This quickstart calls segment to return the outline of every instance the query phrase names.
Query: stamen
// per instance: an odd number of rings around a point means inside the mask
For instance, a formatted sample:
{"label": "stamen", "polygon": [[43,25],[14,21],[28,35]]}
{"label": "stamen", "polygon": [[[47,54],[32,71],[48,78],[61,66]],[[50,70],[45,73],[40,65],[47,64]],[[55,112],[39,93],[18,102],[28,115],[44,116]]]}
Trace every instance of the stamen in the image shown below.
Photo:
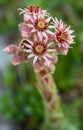
{"label": "stamen", "polygon": [[40,53],[44,50],[44,47],[41,45],[37,45],[35,48],[36,51]]}
{"label": "stamen", "polygon": [[34,54],[39,55],[41,55],[45,53],[46,51],[46,45],[45,45],[41,43],[37,43],[33,46],[33,50]]}
{"label": "stamen", "polygon": [[45,27],[45,22],[43,21],[39,21],[37,24],[38,28],[42,29],[43,28]]}

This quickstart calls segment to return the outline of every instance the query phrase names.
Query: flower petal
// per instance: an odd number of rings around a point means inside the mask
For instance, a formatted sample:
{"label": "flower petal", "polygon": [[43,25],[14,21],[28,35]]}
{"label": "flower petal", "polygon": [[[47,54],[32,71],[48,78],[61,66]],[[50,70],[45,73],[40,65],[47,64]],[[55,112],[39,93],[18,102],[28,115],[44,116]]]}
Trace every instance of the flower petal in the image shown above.
{"label": "flower petal", "polygon": [[38,56],[35,56],[33,62],[34,65],[38,59]]}
{"label": "flower petal", "polygon": [[47,30],[45,31],[49,34],[53,34],[51,35],[55,34],[49,30]]}
{"label": "flower petal", "polygon": [[32,24],[27,24],[28,27],[33,28],[35,26]]}
{"label": "flower petal", "polygon": [[36,29],[34,27],[31,31],[32,33],[36,32]]}
{"label": "flower petal", "polygon": [[47,52],[55,52],[57,50],[53,49],[48,49]]}
{"label": "flower petal", "polygon": [[48,23],[51,19],[51,17],[49,17],[44,21]]}
{"label": "flower petal", "polygon": [[50,54],[46,53],[46,56],[49,58],[53,58]]}
{"label": "flower petal", "polygon": [[28,58],[30,58],[34,57],[34,54],[30,54],[29,56],[28,54]]}

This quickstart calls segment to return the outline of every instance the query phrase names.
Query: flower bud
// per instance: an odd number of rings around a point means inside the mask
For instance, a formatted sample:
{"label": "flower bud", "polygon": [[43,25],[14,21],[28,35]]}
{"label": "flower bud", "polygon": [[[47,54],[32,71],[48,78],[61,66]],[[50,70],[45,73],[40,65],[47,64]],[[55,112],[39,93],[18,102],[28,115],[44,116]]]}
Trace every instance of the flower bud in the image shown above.
{"label": "flower bud", "polygon": [[6,47],[3,51],[9,54],[15,54],[17,49],[18,48],[14,45],[10,45]]}

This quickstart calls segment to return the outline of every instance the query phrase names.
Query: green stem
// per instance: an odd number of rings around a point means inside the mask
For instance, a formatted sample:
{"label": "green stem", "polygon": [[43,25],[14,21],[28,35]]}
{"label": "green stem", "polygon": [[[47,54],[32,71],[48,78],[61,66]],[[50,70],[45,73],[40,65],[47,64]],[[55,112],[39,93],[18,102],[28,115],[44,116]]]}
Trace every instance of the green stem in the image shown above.
{"label": "green stem", "polygon": [[41,128],[41,130],[61,130],[62,122],[63,118],[63,114],[61,109],[60,100],[58,93],[57,88],[53,79],[53,77],[51,73],[45,68],[44,67],[41,71],[37,72],[34,73],[36,73],[37,83],[37,88],[42,98],[42,100],[44,108],[44,122]]}

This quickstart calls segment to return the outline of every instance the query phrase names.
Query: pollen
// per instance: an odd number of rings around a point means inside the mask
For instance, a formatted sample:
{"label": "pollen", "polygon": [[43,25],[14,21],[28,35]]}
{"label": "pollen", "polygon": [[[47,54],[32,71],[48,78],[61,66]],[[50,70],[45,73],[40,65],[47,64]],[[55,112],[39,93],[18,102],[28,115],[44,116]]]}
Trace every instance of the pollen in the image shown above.
{"label": "pollen", "polygon": [[41,22],[40,20],[37,24],[38,28],[43,29],[45,26],[45,22],[41,20]]}
{"label": "pollen", "polygon": [[44,48],[42,45],[37,45],[35,48],[36,52],[41,53],[43,52]]}
{"label": "pollen", "polygon": [[41,43],[35,43],[33,47],[33,50],[34,54],[38,55],[42,55],[46,52],[47,48],[45,44]]}
{"label": "pollen", "polygon": [[57,40],[62,43],[66,41],[66,34],[59,32],[61,33],[57,33]]}
{"label": "pollen", "polygon": [[63,34],[59,35],[61,36],[57,36],[62,40],[66,39],[65,38],[65,35]]}

